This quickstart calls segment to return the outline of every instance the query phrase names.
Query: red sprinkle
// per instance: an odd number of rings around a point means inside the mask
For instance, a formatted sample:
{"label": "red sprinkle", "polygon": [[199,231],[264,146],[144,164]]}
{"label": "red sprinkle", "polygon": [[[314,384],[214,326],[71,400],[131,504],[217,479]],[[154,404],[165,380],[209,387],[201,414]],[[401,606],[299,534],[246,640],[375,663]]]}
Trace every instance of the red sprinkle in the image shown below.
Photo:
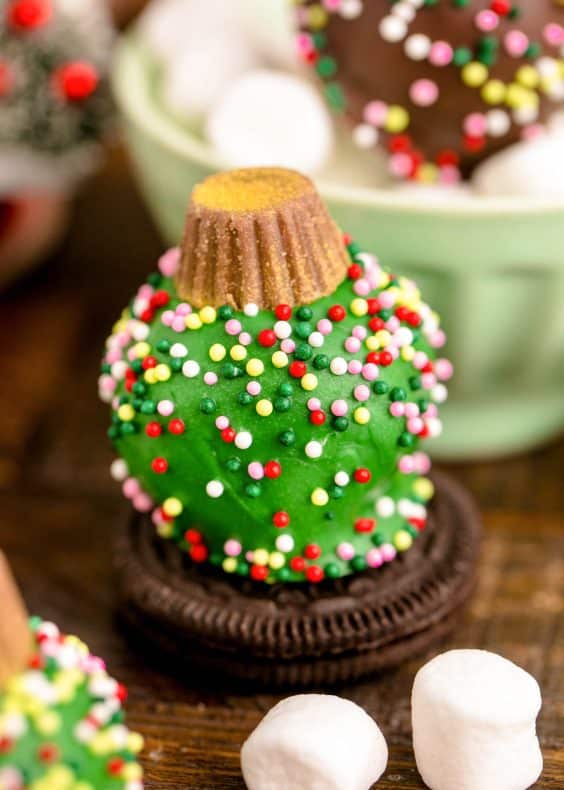
{"label": "red sprinkle", "polygon": [[270,347],[274,346],[277,341],[276,333],[271,329],[264,329],[259,333],[258,337],[258,341],[261,346],[266,347]]}
{"label": "red sprinkle", "polygon": [[125,762],[122,758],[118,757],[114,757],[108,761],[107,766],[107,771],[110,776],[119,776],[124,768]]}
{"label": "red sprinkle", "polygon": [[192,528],[186,531],[184,536],[187,543],[192,545],[196,545],[202,543],[202,535],[199,530]]}
{"label": "red sprinkle", "polygon": [[275,309],[275,315],[277,319],[286,321],[289,320],[292,314],[292,309],[289,305],[285,304],[279,304]]}
{"label": "red sprinkle", "polygon": [[289,372],[292,377],[297,378],[301,378],[305,375],[307,371],[307,367],[304,361],[296,360],[290,364],[289,368]]}
{"label": "red sprinkle", "polygon": [[194,544],[190,549],[189,553],[192,560],[197,563],[201,563],[206,561],[209,553],[207,548],[202,544]]}
{"label": "red sprinkle", "polygon": [[170,300],[170,296],[166,291],[162,290],[157,290],[150,299],[150,303],[152,307],[160,308],[168,304]]}
{"label": "red sprinkle", "polygon": [[229,426],[221,431],[221,437],[224,442],[229,443],[234,442],[236,435],[236,430]]}
{"label": "red sprinkle", "polygon": [[374,298],[367,299],[368,314],[373,315],[380,311],[382,308],[380,303],[378,299]]}
{"label": "red sprinkle", "polygon": [[175,435],[180,435],[184,433],[185,429],[185,424],[183,420],[179,418],[175,418],[170,421],[168,426],[169,432]]}
{"label": "red sprinkle", "polygon": [[380,351],[380,360],[379,364],[383,366],[388,366],[392,364],[393,360],[393,358],[390,352],[386,351],[382,351],[381,353]]}
{"label": "red sprinkle", "polygon": [[321,554],[321,549],[319,545],[315,544],[310,544],[305,547],[304,552],[304,556],[308,559],[313,560],[318,558]]}
{"label": "red sprinkle", "polygon": [[278,528],[283,528],[287,527],[290,523],[290,517],[288,513],[284,511],[277,511],[273,516],[272,520],[274,525]]}
{"label": "red sprinkle", "polygon": [[152,460],[151,466],[154,472],[158,474],[163,474],[167,472],[168,468],[168,461],[162,457],[158,457]]}
{"label": "red sprinkle", "polygon": [[371,479],[372,475],[369,469],[361,467],[355,470],[354,475],[354,479],[358,482],[363,484],[368,483]]}
{"label": "red sprinkle", "polygon": [[374,519],[366,518],[360,518],[355,521],[354,527],[356,532],[363,533],[370,533],[374,530],[376,523]]}
{"label": "red sprinkle", "polygon": [[328,315],[329,319],[335,322],[339,322],[345,319],[346,315],[346,311],[344,307],[337,304],[330,307],[328,311]]}
{"label": "red sprinkle", "polygon": [[349,266],[348,271],[348,275],[349,279],[354,280],[358,280],[363,274],[363,270],[360,264],[355,263]]}
{"label": "red sprinkle", "polygon": [[261,565],[252,565],[250,571],[250,575],[253,580],[258,581],[264,581],[267,577],[269,572],[268,567]]}
{"label": "red sprinkle", "polygon": [[158,438],[162,433],[162,426],[157,422],[151,422],[146,425],[145,431],[148,436],[152,438]]}
{"label": "red sprinkle", "polygon": [[8,21],[11,26],[25,30],[32,30],[43,26],[49,23],[52,17],[53,11],[50,0],[18,0],[10,5],[8,12]]}
{"label": "red sprinkle", "polygon": [[310,412],[309,419],[313,425],[320,426],[324,424],[326,420],[326,415],[324,411],[320,410],[315,410]]}
{"label": "red sprinkle", "polygon": [[369,322],[369,328],[374,332],[380,331],[385,328],[385,323],[382,318],[375,316]]}
{"label": "red sprinkle", "polygon": [[300,556],[294,556],[290,561],[290,568],[295,572],[299,573],[303,573],[305,569],[306,564],[304,558]]}
{"label": "red sprinkle", "polygon": [[99,80],[99,76],[97,70],[89,63],[82,61],[76,61],[64,65],[58,68],[54,75],[55,83],[66,99],[71,102],[80,102],[90,97],[95,91],[98,86]]}
{"label": "red sprinkle", "polygon": [[312,565],[307,568],[305,574],[308,581],[312,583],[318,583],[322,581],[324,577],[324,572],[322,568],[316,565]]}
{"label": "red sprinkle", "polygon": [[268,478],[273,479],[280,477],[282,470],[281,466],[279,462],[274,460],[271,460],[266,463],[264,467],[264,473]]}
{"label": "red sprinkle", "polygon": [[153,356],[148,355],[144,358],[142,362],[142,366],[144,370],[145,370],[156,367],[157,363],[157,359]]}

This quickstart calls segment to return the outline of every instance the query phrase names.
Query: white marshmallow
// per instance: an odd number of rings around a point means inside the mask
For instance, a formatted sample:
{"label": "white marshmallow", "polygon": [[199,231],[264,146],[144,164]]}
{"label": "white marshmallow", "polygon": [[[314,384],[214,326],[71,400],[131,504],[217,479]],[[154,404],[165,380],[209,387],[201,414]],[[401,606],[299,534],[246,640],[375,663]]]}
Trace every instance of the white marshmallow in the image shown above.
{"label": "white marshmallow", "polygon": [[414,749],[418,769],[426,784],[433,790],[524,790],[532,785],[540,775],[543,762],[534,724],[541,706],[541,696],[538,684],[532,676],[511,662],[493,653],[479,650],[454,650],[438,656],[423,667],[416,676],[412,693],[412,717]]}
{"label": "white marshmallow", "polygon": [[556,122],[552,132],[541,136],[535,140],[518,143],[488,158],[476,170],[472,178],[472,184],[477,193],[490,196],[501,195],[539,197],[564,196],[564,128]]}
{"label": "white marshmallow", "polygon": [[298,64],[298,56],[296,43],[294,14],[295,10],[287,0],[238,0],[241,16],[253,45],[268,63],[283,68],[295,69]]}
{"label": "white marshmallow", "polygon": [[322,100],[312,85],[298,77],[280,72],[267,70],[257,70],[248,73],[232,85],[207,120],[206,135],[226,167],[279,166],[293,168],[309,174],[315,174],[329,158],[333,144],[333,134],[331,120]]}
{"label": "white marshmallow", "polygon": [[289,697],[278,704],[265,716],[243,746],[241,754],[242,773],[249,790],[349,790],[368,790],[381,776],[387,765],[388,751],[385,739],[373,719],[353,702],[333,695],[307,694]]}

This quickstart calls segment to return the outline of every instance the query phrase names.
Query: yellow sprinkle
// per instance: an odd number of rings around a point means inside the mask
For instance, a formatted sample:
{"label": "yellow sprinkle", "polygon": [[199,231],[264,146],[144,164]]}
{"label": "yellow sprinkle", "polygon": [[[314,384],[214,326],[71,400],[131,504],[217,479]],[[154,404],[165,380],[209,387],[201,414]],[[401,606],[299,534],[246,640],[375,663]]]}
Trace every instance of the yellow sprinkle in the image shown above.
{"label": "yellow sprinkle", "polygon": [[233,346],[230,350],[230,354],[231,358],[235,361],[240,361],[244,360],[247,356],[247,349],[242,345],[238,344]]}
{"label": "yellow sprinkle", "polygon": [[151,346],[146,342],[139,342],[135,344],[133,349],[135,354],[137,358],[141,359],[145,357],[149,354],[151,350]]}
{"label": "yellow sprinkle", "polygon": [[531,65],[524,65],[517,70],[516,79],[523,87],[534,89],[540,84],[540,75],[536,68]]}
{"label": "yellow sprinkle", "polygon": [[282,568],[286,564],[286,560],[284,556],[281,552],[271,552],[269,560],[269,564],[271,568],[276,570]]}
{"label": "yellow sprinkle", "polygon": [[412,346],[405,346],[401,348],[400,355],[403,360],[409,362],[413,360],[415,353],[415,348]]}
{"label": "yellow sprinkle", "polygon": [[410,119],[408,112],[403,107],[396,105],[392,105],[388,108],[388,112],[384,124],[386,131],[393,133],[399,133],[403,131],[408,127]]}
{"label": "yellow sprinkle", "polygon": [[484,101],[489,104],[493,105],[502,103],[504,101],[506,93],[506,86],[501,80],[493,79],[486,82],[482,89],[481,94]]}
{"label": "yellow sprinkle", "polygon": [[142,770],[140,765],[136,763],[127,763],[122,769],[121,774],[121,778],[127,782],[132,781],[136,781],[142,778]]}
{"label": "yellow sprinkle", "polygon": [[209,350],[209,355],[211,360],[215,362],[219,362],[219,361],[223,360],[226,354],[226,349],[221,343],[216,343],[211,346]]}
{"label": "yellow sprinkle", "polygon": [[158,381],[156,372],[154,368],[150,368],[145,371],[143,378],[146,382],[150,384],[154,384]]}
{"label": "yellow sprinkle", "polygon": [[301,381],[301,385],[304,390],[308,391],[312,391],[316,389],[318,385],[318,381],[317,376],[311,373],[307,373],[302,377]]}
{"label": "yellow sprinkle", "polygon": [[383,329],[376,332],[375,336],[378,342],[381,347],[385,347],[390,344],[392,337],[391,333],[387,330]]}
{"label": "yellow sprinkle", "polygon": [[110,753],[113,751],[113,741],[107,732],[98,731],[97,733],[90,742],[89,747],[92,752],[97,755],[102,755]]}
{"label": "yellow sprinkle", "polygon": [[171,371],[168,365],[161,363],[156,366],[154,370],[155,370],[155,374],[157,381],[164,382],[170,379],[171,375]]}
{"label": "yellow sprinkle", "polygon": [[192,313],[187,315],[185,319],[185,323],[187,328],[193,330],[199,330],[202,326],[202,321],[198,314]]}
{"label": "yellow sprinkle", "polygon": [[217,314],[215,309],[210,306],[204,306],[199,312],[199,316],[203,324],[211,324],[215,322]]}
{"label": "yellow sprinkle", "polygon": [[256,412],[260,415],[258,416],[266,417],[271,415],[273,410],[273,404],[267,399],[262,399],[257,402],[256,407]]}
{"label": "yellow sprinkle", "polygon": [[320,5],[314,5],[309,9],[308,18],[308,26],[315,30],[320,30],[326,26],[328,19],[326,10]]}
{"label": "yellow sprinkle", "polygon": [[403,552],[410,548],[413,542],[413,539],[409,532],[405,530],[400,530],[395,533],[393,540],[394,545],[398,551]]}
{"label": "yellow sprinkle", "polygon": [[163,538],[167,538],[171,536],[174,530],[174,525],[170,522],[165,522],[157,524],[156,530],[159,536]]}
{"label": "yellow sprinkle", "polygon": [[165,514],[170,517],[176,517],[180,515],[183,510],[183,506],[179,499],[175,497],[169,497],[163,502],[162,508]]}
{"label": "yellow sprinkle", "polygon": [[282,351],[276,351],[272,356],[272,364],[277,368],[282,368],[287,366],[289,361],[288,357],[286,353]]}
{"label": "yellow sprinkle", "polygon": [[[52,735],[61,729],[61,718],[55,711],[46,711],[34,719],[35,726],[40,734],[48,736]],[[72,690],[71,699],[74,692],[74,685]]]}
{"label": "yellow sprinkle", "polygon": [[264,364],[260,359],[254,358],[249,360],[246,366],[246,371],[248,375],[253,376],[261,376],[264,372]]}
{"label": "yellow sprinkle", "polygon": [[417,172],[417,180],[421,183],[429,184],[436,182],[438,174],[438,167],[432,163],[428,162],[422,164],[419,168]]}
{"label": "yellow sprinkle", "polygon": [[253,560],[255,564],[265,566],[269,563],[269,552],[265,549],[256,549],[253,554]]}
{"label": "yellow sprinkle", "polygon": [[388,273],[381,271],[379,277],[378,287],[380,288],[384,288],[388,285],[390,281],[390,277]]}
{"label": "yellow sprinkle", "polygon": [[368,311],[368,304],[366,300],[362,298],[355,298],[350,305],[350,309],[354,316],[360,317],[366,315]]}
{"label": "yellow sprinkle", "polygon": [[234,573],[237,568],[237,559],[233,557],[228,557],[223,560],[222,566],[223,570],[228,573]]}
{"label": "yellow sprinkle", "polygon": [[463,67],[461,74],[462,79],[465,84],[471,87],[479,87],[485,83],[488,78],[489,72],[487,67],[479,62],[475,61],[469,63]]}
{"label": "yellow sprinkle", "polygon": [[506,104],[510,107],[516,109],[520,109],[524,107],[533,106],[538,102],[538,97],[535,93],[516,83],[513,83],[508,86],[506,96]]}
{"label": "yellow sprinkle", "polygon": [[311,501],[313,505],[320,506],[325,506],[329,500],[329,496],[326,490],[321,488],[315,488],[311,495]]}
{"label": "yellow sprinkle", "polygon": [[134,419],[135,415],[135,411],[130,404],[122,404],[118,409],[118,415],[119,419],[125,422],[128,422]]}
{"label": "yellow sprinkle", "polygon": [[358,424],[362,425],[366,424],[370,421],[371,415],[369,410],[365,407],[357,407],[353,414],[354,421]]}
{"label": "yellow sprinkle", "polygon": [[434,494],[434,486],[432,482],[427,478],[421,477],[414,481],[413,490],[416,496],[426,501],[430,500]]}
{"label": "yellow sprinkle", "polygon": [[369,351],[376,351],[380,348],[380,344],[378,340],[375,335],[371,335],[366,338],[365,343],[366,346]]}
{"label": "yellow sprinkle", "polygon": [[95,788],[88,782],[84,781],[80,781],[76,782],[73,786],[72,790],[95,790]]}

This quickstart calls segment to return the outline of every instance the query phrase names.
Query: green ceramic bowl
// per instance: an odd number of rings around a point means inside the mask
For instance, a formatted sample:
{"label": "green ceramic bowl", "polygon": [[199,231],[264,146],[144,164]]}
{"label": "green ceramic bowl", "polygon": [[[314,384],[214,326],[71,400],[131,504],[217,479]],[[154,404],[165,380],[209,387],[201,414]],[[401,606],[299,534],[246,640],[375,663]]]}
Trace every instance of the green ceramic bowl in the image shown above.
{"label": "green ceramic bowl", "polygon": [[[362,245],[378,254],[384,265],[418,280],[426,300],[440,313],[449,338],[448,353],[456,368],[448,402],[443,406],[444,432],[434,445],[434,455],[457,459],[494,457],[530,448],[564,431],[564,200],[531,201],[521,198],[458,198],[450,204],[426,205],[419,197],[386,190],[344,187],[332,182],[317,184],[336,221]],[[175,245],[181,237],[188,197],[195,184],[222,166],[207,145],[160,105],[157,88],[158,68],[134,33],[129,35],[119,47],[114,75],[115,93],[124,118],[126,135],[146,201],[167,242]]]}

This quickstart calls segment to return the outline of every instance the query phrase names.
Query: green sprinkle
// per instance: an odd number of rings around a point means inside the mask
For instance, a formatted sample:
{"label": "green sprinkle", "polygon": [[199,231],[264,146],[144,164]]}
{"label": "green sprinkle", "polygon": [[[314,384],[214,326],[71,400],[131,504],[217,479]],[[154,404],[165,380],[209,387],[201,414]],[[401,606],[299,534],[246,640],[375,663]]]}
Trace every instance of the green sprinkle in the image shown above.
{"label": "green sprinkle", "polygon": [[313,351],[310,345],[306,343],[300,343],[295,350],[295,357],[300,360],[305,361],[309,360],[313,356]]}
{"label": "green sprinkle", "polygon": [[276,578],[280,581],[284,582],[288,581],[291,577],[291,571],[288,567],[283,567],[276,572]]}
{"label": "green sprinkle", "polygon": [[241,460],[237,457],[229,457],[225,463],[226,468],[231,472],[236,472],[240,469],[242,464]]}
{"label": "green sprinkle", "polygon": [[126,422],[121,425],[119,430],[123,436],[131,435],[137,432],[137,426],[132,422]]}
{"label": "green sprinkle", "polygon": [[147,283],[153,287],[157,287],[161,284],[162,280],[162,275],[158,272],[151,272],[147,278]]}
{"label": "green sprinkle", "polygon": [[252,402],[253,398],[247,391],[242,391],[238,396],[238,401],[240,405],[244,406],[248,405]]}
{"label": "green sprinkle", "polygon": [[322,370],[328,368],[330,364],[330,360],[328,356],[324,354],[317,354],[313,360],[313,367],[318,370]]}
{"label": "green sprinkle", "polygon": [[344,94],[340,85],[336,82],[330,82],[325,85],[325,95],[330,107],[337,111],[344,111],[346,104]]}
{"label": "green sprinkle", "polygon": [[316,68],[318,74],[323,78],[329,78],[335,76],[337,69],[337,63],[332,57],[328,56],[323,56],[317,61]]}
{"label": "green sprinkle", "polygon": [[228,320],[232,317],[234,313],[233,308],[228,305],[224,305],[219,307],[217,313],[219,318],[224,321]]}
{"label": "green sprinkle", "polygon": [[241,560],[237,563],[236,572],[237,574],[241,576],[248,576],[249,572],[249,567],[248,563],[243,560]]}
{"label": "green sprinkle", "polygon": [[324,567],[324,571],[327,578],[335,579],[340,576],[340,571],[339,566],[335,563],[329,563]]}
{"label": "green sprinkle", "polygon": [[205,414],[211,414],[215,412],[217,405],[214,399],[210,398],[203,398],[200,403],[200,410]]}
{"label": "green sprinkle", "polygon": [[163,353],[167,353],[170,350],[171,344],[168,340],[165,339],[161,339],[157,344],[157,350]]}
{"label": "green sprinkle", "polygon": [[395,387],[391,389],[389,396],[392,402],[399,401],[405,401],[407,398],[407,394],[405,390],[401,387]]}
{"label": "green sprinkle", "polygon": [[148,415],[154,414],[157,409],[157,405],[155,401],[151,400],[144,400],[142,404],[140,409],[141,413]]}
{"label": "green sprinkle", "polygon": [[132,369],[135,373],[139,374],[143,372],[142,361],[139,359],[134,359],[130,364],[130,365]]}
{"label": "green sprinkle", "polygon": [[289,397],[293,395],[294,389],[293,385],[289,382],[282,382],[278,388],[279,394],[286,397]]}
{"label": "green sprinkle", "polygon": [[252,498],[256,498],[260,496],[262,492],[261,486],[257,482],[253,482],[248,484],[245,488],[245,492],[248,497]]}
{"label": "green sprinkle", "polygon": [[339,499],[343,497],[345,492],[343,488],[335,484],[334,484],[329,487],[328,491],[331,498],[335,499]]}
{"label": "green sprinkle", "polygon": [[406,431],[401,434],[398,439],[398,445],[405,448],[409,448],[413,446],[415,442],[415,438],[414,435]]}
{"label": "green sprinkle", "polygon": [[354,571],[359,572],[364,571],[367,567],[367,563],[365,558],[357,554],[351,561],[351,566]]}
{"label": "green sprinkle", "polygon": [[290,398],[284,397],[277,397],[274,402],[274,409],[278,412],[284,413],[288,411],[292,406],[292,402]]}
{"label": "green sprinkle", "polygon": [[342,432],[346,431],[349,426],[349,419],[343,416],[333,418],[333,426],[337,431]]}
{"label": "green sprinkle", "polygon": [[179,358],[173,358],[169,363],[171,368],[174,372],[178,372],[182,369],[183,363],[183,359]]}
{"label": "green sprinkle", "polygon": [[133,385],[132,390],[135,395],[142,396],[147,393],[148,388],[146,384],[142,381],[138,381]]}
{"label": "green sprinkle", "polygon": [[279,435],[279,440],[282,445],[289,447],[294,445],[296,441],[296,434],[292,429],[288,429]]}
{"label": "green sprinkle", "polygon": [[469,63],[472,59],[472,52],[469,48],[465,47],[459,47],[454,50],[453,61],[456,66],[461,67]]}
{"label": "green sprinkle", "polygon": [[409,381],[409,385],[412,390],[417,390],[421,388],[421,377],[417,375],[415,376],[410,377]]}
{"label": "green sprinkle", "polygon": [[295,331],[297,335],[301,339],[307,339],[313,331],[310,322],[299,322],[295,327]]}
{"label": "green sprinkle", "polygon": [[313,316],[313,311],[310,307],[304,306],[298,309],[296,315],[299,321],[310,321]]}
{"label": "green sprinkle", "polygon": [[379,395],[386,394],[389,390],[389,386],[387,382],[378,380],[373,384],[373,389],[374,393]]}

